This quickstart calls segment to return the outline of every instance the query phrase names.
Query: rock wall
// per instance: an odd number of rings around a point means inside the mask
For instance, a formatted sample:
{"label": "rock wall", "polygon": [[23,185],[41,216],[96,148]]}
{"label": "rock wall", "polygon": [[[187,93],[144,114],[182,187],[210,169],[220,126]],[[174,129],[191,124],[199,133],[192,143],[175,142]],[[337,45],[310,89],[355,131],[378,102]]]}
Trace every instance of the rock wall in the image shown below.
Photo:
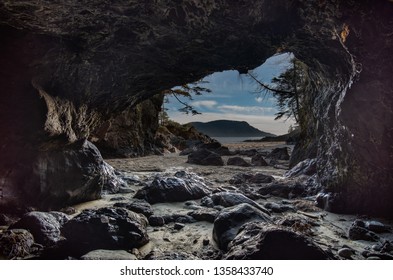
{"label": "rock wall", "polygon": [[[319,179],[326,191],[338,194],[330,210],[355,212],[392,213],[392,128],[391,81],[387,75],[391,72],[391,26],[392,2],[387,0],[338,1],[284,0],[273,1],[191,0],[108,1],[104,0],[52,1],[0,0],[0,57],[1,67],[0,122],[1,138],[0,185],[2,192],[1,206],[8,205],[24,196],[33,164],[41,154],[49,149],[51,141],[59,138],[66,143],[88,138],[96,141],[102,147],[114,147],[123,154],[144,153],[150,144],[151,134],[140,125],[156,122],[149,108],[156,105],[155,100],[149,105],[136,105],[160,92],[173,86],[192,82],[215,71],[237,69],[241,74],[261,64],[264,60],[278,51],[291,51],[309,67],[310,84],[302,102],[304,109],[302,120],[302,141],[297,145],[292,164],[308,157],[317,157]],[[119,134],[124,127],[136,130]],[[38,192],[33,200],[40,197]]]}

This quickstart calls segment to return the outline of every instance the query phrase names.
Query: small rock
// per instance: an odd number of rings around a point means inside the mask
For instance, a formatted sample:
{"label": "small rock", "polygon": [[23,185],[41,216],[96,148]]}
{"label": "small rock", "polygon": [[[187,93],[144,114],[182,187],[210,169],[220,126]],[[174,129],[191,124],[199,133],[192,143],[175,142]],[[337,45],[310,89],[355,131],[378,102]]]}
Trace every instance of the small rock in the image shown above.
{"label": "small rock", "polygon": [[124,197],[114,197],[109,200],[111,201],[123,201],[127,199]]}
{"label": "small rock", "polygon": [[251,164],[255,166],[268,166],[268,163],[267,163],[262,155],[263,154],[258,154],[254,155],[251,159]]}
{"label": "small rock", "polygon": [[289,160],[290,158],[287,147],[282,147],[284,148],[276,148],[270,153],[266,156],[269,158],[277,160]]}
{"label": "small rock", "polygon": [[174,229],[177,230],[179,230],[185,227],[185,225],[181,223],[175,223],[174,225]]}
{"label": "small rock", "polygon": [[232,158],[228,158],[227,165],[240,166],[245,167],[247,167],[251,166],[250,163],[249,163],[242,158],[240,157],[230,157]]}
{"label": "small rock", "polygon": [[219,166],[223,166],[224,164],[222,157],[218,154],[207,149],[197,149],[199,150],[193,152],[188,155],[188,158],[187,163],[193,164],[204,165]]}
{"label": "small rock", "polygon": [[367,229],[376,233],[381,233],[388,232],[390,231],[389,227],[386,226],[382,223],[377,221],[367,221],[365,224],[365,226]]}
{"label": "small rock", "polygon": [[188,213],[188,215],[192,217],[196,220],[199,221],[205,221],[213,223],[219,212],[219,211],[213,208],[201,208],[199,209]]}
{"label": "small rock", "polygon": [[150,226],[163,226],[165,223],[165,221],[163,217],[159,216],[157,216],[153,215],[148,218],[148,219]]}
{"label": "small rock", "polygon": [[239,173],[229,180],[229,183],[234,184],[241,184],[250,183],[259,184],[270,183],[275,180],[274,179],[272,176],[259,173],[254,174],[248,173]]}
{"label": "small rock", "polygon": [[65,207],[67,208],[63,208],[59,211],[66,214],[67,215],[72,215],[76,213],[76,209],[73,207]]}
{"label": "small rock", "polygon": [[151,217],[149,216],[153,215],[153,210],[150,204],[144,200],[136,200],[130,203],[119,202],[114,204],[115,207],[120,207],[125,208],[131,211],[142,214],[147,217]]}
{"label": "small rock", "polygon": [[198,258],[191,254],[186,253],[182,252],[167,252],[155,251],[150,252],[145,258],[145,260],[197,260]]}
{"label": "small rock", "polygon": [[170,215],[164,215],[163,218],[165,222],[165,224],[168,224],[174,222],[182,223],[184,224],[195,223],[196,221],[194,218],[188,215],[177,214],[174,214]]}
{"label": "small rock", "polygon": [[342,248],[338,251],[338,255],[341,257],[348,259],[350,259],[354,252],[352,252],[354,251],[348,248]]}
{"label": "small rock", "polygon": [[371,257],[367,257],[367,260],[381,260],[381,258],[374,256],[369,256]]}
{"label": "small rock", "polygon": [[81,257],[82,260],[137,260],[136,256],[127,252],[128,251],[120,250],[107,250],[100,249],[89,252]]}
{"label": "small rock", "polygon": [[364,223],[363,221],[357,220],[352,223],[349,229],[348,234],[349,239],[354,240],[379,241],[379,238],[374,232],[370,231],[364,227],[363,228]]}
{"label": "small rock", "polygon": [[7,215],[3,214],[0,213],[0,226],[6,226],[11,224],[12,222],[12,221]]}
{"label": "small rock", "polygon": [[209,239],[203,239],[203,244],[202,242],[203,246],[205,246],[209,245],[210,241]]}

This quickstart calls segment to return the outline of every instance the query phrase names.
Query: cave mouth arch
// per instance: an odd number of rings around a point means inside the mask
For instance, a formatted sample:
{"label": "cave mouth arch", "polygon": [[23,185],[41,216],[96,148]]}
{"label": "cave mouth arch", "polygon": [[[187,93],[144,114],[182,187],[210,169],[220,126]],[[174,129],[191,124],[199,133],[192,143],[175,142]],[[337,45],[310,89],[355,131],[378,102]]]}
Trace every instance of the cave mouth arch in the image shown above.
{"label": "cave mouth arch", "polygon": [[[176,95],[176,91],[168,91],[164,101],[162,110],[165,111],[169,118],[182,124],[193,122],[205,122],[217,120],[222,120],[245,121],[256,128],[271,134],[278,135],[286,134],[291,126],[296,125],[293,117],[289,116],[276,120],[278,111],[276,97],[272,91],[264,89],[258,82],[268,86],[273,89],[277,86],[271,81],[285,72],[290,70],[294,56],[292,53],[278,53],[265,60],[261,65],[251,70],[246,74],[241,74],[236,70],[227,70],[213,73],[192,84],[188,84],[184,87],[173,87],[181,93]],[[189,90],[196,86],[201,91],[195,92]]]}

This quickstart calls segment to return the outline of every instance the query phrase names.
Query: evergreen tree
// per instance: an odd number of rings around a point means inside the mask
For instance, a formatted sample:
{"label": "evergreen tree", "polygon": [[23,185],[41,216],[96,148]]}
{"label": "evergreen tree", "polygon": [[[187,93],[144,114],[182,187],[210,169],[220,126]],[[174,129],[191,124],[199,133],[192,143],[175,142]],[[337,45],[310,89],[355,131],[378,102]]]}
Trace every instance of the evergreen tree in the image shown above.
{"label": "evergreen tree", "polygon": [[276,120],[284,117],[289,118],[293,118],[298,123],[301,116],[301,101],[303,92],[304,92],[308,82],[307,70],[307,66],[299,60],[294,57],[291,61],[291,66],[287,70],[271,80],[271,84],[267,84],[263,83],[257,79],[256,75],[251,72],[247,73],[259,86],[258,92],[271,93],[276,99],[276,104],[278,111],[276,114]]}

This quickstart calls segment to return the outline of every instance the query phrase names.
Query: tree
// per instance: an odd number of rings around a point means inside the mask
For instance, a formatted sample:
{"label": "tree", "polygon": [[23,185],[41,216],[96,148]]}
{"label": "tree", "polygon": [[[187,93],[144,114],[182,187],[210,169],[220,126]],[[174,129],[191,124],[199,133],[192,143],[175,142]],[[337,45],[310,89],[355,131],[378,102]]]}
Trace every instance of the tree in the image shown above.
{"label": "tree", "polygon": [[198,81],[193,83],[187,84],[170,89],[162,92],[165,95],[170,95],[174,96],[177,101],[184,106],[178,110],[186,114],[190,114],[191,113],[193,115],[202,114],[199,112],[192,106],[187,102],[182,101],[179,97],[185,97],[189,100],[193,100],[192,96],[195,95],[201,95],[204,93],[210,93],[211,91],[210,89],[199,86],[203,83],[208,83],[205,81]]}
{"label": "tree", "polygon": [[276,120],[285,117],[290,118],[294,118],[297,123],[299,123],[301,115],[301,103],[302,93],[304,92],[308,82],[307,67],[304,63],[294,57],[291,61],[291,66],[277,77],[275,77],[271,80],[271,84],[267,84],[263,83],[257,79],[256,75],[249,71],[248,74],[259,86],[258,92],[268,93],[272,93],[276,100],[276,104],[279,110],[276,114]]}

